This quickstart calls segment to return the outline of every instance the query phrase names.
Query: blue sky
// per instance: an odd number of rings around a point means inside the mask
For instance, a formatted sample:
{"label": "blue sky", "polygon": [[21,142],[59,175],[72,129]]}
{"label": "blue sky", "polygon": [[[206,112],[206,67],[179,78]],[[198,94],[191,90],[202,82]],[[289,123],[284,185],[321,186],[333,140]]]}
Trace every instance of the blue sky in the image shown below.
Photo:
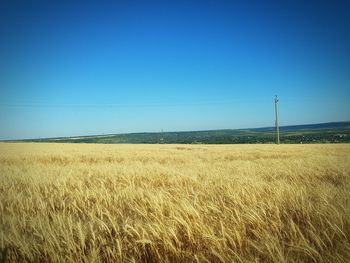
{"label": "blue sky", "polygon": [[0,1],[0,139],[30,138],[130,132],[194,130],[274,126],[274,95],[278,94],[280,101],[280,125],[350,120],[350,1],[95,1]]}

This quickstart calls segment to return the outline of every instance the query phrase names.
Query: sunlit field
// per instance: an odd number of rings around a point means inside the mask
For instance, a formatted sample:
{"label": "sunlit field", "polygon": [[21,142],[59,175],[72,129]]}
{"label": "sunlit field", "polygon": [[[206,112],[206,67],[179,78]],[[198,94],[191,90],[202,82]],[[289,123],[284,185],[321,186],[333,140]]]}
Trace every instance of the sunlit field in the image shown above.
{"label": "sunlit field", "polygon": [[350,262],[350,145],[125,145],[67,144],[20,144],[0,143],[0,215],[0,245],[3,252],[7,251],[7,261],[14,262],[243,262]]}

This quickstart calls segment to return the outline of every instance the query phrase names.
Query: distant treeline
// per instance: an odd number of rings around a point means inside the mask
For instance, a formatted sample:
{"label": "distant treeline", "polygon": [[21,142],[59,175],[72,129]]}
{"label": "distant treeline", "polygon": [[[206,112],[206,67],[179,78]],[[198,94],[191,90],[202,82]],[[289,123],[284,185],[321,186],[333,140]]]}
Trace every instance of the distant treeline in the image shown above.
{"label": "distant treeline", "polygon": [[[193,131],[185,132],[170,132],[148,133],[140,133],[120,134],[73,137],[39,139],[23,140],[21,141],[40,142],[54,142],[77,143],[93,143],[116,144],[126,143],[155,144],[249,144],[264,143],[262,144],[275,143],[275,134],[273,126],[265,128],[230,130]],[[307,125],[289,126],[281,127],[281,132],[280,137],[281,143],[349,143],[350,141],[350,122],[338,122],[336,123],[328,123]]]}

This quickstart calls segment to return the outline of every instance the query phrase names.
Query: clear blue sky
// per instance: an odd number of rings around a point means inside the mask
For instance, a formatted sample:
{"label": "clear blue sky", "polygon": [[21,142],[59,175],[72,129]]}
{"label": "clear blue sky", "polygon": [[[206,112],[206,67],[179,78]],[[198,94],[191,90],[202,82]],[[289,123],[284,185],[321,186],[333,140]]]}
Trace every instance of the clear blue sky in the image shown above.
{"label": "clear blue sky", "polygon": [[270,126],[274,125],[274,95],[278,94],[280,98],[280,125],[350,120],[350,1],[133,1],[29,1],[1,0],[0,8],[0,139],[29,138],[151,131],[197,130]]}

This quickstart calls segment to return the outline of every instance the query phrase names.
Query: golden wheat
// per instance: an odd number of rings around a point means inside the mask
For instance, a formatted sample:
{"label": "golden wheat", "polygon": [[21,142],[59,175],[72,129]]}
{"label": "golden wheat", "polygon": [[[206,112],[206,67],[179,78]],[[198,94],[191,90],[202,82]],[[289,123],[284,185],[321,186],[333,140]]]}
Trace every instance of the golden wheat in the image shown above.
{"label": "golden wheat", "polygon": [[0,227],[1,249],[8,248],[8,260],[16,262],[251,262],[350,262],[350,145],[224,145],[220,146],[156,145],[30,144],[1,143],[0,148],[0,194],[1,208]]}

